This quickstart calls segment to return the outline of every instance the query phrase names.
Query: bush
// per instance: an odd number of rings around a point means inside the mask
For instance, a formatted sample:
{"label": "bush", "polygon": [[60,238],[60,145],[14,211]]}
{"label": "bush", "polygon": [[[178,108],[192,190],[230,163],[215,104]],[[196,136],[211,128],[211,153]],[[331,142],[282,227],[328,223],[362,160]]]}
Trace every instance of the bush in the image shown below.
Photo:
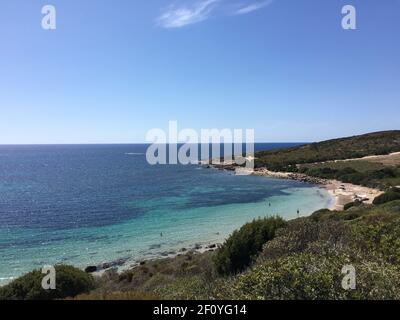
{"label": "bush", "polygon": [[[354,260],[354,256],[345,253],[332,250],[316,254],[307,253],[296,254],[280,259],[268,261],[237,277],[234,284],[234,295],[237,299],[280,300],[316,300],[359,299],[400,299],[400,271],[398,267],[384,262],[364,260],[360,261]],[[342,267],[349,264],[356,268],[357,283],[355,290],[345,291],[340,284],[343,280]]]}
{"label": "bush", "polygon": [[253,259],[257,257],[263,246],[266,242],[274,238],[276,231],[286,225],[286,222],[282,219],[278,217],[270,217],[272,218],[267,218],[256,220],[243,226],[232,234],[218,251],[214,259],[217,271],[221,274],[232,274],[243,270],[250,265]]}
{"label": "bush", "polygon": [[280,300],[293,299],[297,300],[324,299],[337,299],[336,292],[340,292],[339,288],[341,275],[340,273],[341,267],[347,263],[343,258],[336,255],[328,256],[319,256],[306,253],[296,254],[276,260],[267,261],[254,267],[253,269],[238,276],[235,282],[234,287],[236,291],[236,296],[240,299],[263,300]]}
{"label": "bush", "polygon": [[354,207],[358,207],[362,205],[363,204],[362,201],[358,200],[356,200],[356,201],[348,203],[344,205],[344,209],[345,211],[349,209]]}
{"label": "bush", "polygon": [[116,291],[118,292],[104,293],[96,293],[82,294],[77,296],[72,300],[81,300],[88,301],[92,300],[99,301],[105,300],[103,301],[108,301],[119,300],[117,301],[126,300],[157,300],[161,299],[156,295],[147,293],[138,292],[134,291],[120,292]]}
{"label": "bush", "polygon": [[71,266],[61,265],[55,267],[56,273],[56,290],[44,290],[41,284],[42,280],[45,275],[41,273],[41,270],[35,270],[16,279],[7,285],[0,288],[0,300],[42,300],[61,299],[69,297],[73,297],[79,294],[88,292],[94,288],[94,280],[92,276],[79,269]]}
{"label": "bush", "polygon": [[354,236],[352,242],[354,247],[357,247],[360,252],[370,259],[375,258],[380,261],[385,262],[398,266],[400,262],[400,221],[396,217],[391,218],[383,215],[373,217],[375,220],[366,220],[354,226],[353,229]]}
{"label": "bush", "polygon": [[314,168],[306,170],[305,171],[304,173],[308,174],[306,175],[314,176],[326,179],[335,179],[337,176],[338,171],[335,169],[330,168],[326,167],[322,167],[324,168]]}
{"label": "bush", "polygon": [[359,173],[353,168],[349,167],[345,167],[345,168],[340,170],[339,172],[339,176],[352,174]]}
{"label": "bush", "polygon": [[384,169],[373,171],[374,172],[370,173],[370,177],[373,179],[378,179],[391,178],[395,178],[396,176],[396,170],[393,168],[382,168]]}
{"label": "bush", "polygon": [[266,261],[280,258],[303,252],[313,247],[315,243],[323,241],[325,243],[331,248],[337,248],[339,249],[346,245],[351,241],[349,228],[343,223],[340,221],[329,220],[317,222],[306,218],[294,220],[289,222],[285,229],[281,229],[277,231],[275,238],[265,244],[257,260],[258,264]]}
{"label": "bush", "polygon": [[398,200],[400,200],[400,192],[397,192],[393,190],[390,190],[379,196],[374,199],[373,204],[377,205],[382,204],[393,201]]}

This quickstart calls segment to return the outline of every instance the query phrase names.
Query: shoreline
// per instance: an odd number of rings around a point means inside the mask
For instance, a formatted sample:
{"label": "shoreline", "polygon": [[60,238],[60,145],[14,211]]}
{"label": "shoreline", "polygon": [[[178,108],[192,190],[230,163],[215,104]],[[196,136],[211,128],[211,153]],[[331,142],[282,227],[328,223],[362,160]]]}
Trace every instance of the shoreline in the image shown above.
{"label": "shoreline", "polygon": [[253,175],[269,177],[281,179],[289,179],[317,185],[329,192],[332,197],[334,202],[330,208],[330,210],[343,211],[346,204],[358,200],[364,203],[371,204],[376,197],[384,193],[384,192],[380,190],[349,183],[344,183],[337,180],[332,180],[313,177],[304,174],[285,172],[274,172],[264,168],[254,170]]}
{"label": "shoreline", "polygon": [[[207,241],[200,243],[196,243],[185,248],[175,250],[171,250],[162,254],[157,254],[130,261],[128,259],[124,261],[121,259],[114,262],[107,263],[107,262],[96,266],[97,270],[91,274],[96,276],[100,276],[109,270],[116,269],[118,273],[137,267],[150,261],[172,258],[186,254],[200,254],[214,251],[220,247],[226,239],[227,235],[216,241]],[[313,184],[328,191],[332,198],[332,202],[327,209],[334,210],[343,210],[343,205],[351,201],[347,201],[349,196],[340,194],[336,190],[341,183],[337,181],[330,181],[299,174],[280,172],[274,172],[264,169],[255,170],[251,175],[269,177],[281,179],[294,180],[310,184]],[[228,169],[223,165],[219,166],[209,165],[208,168],[214,168],[218,170],[233,171]],[[238,175],[244,174],[248,174],[240,171],[234,173]],[[353,187],[364,189],[363,187],[353,185]],[[108,266],[105,269],[104,266]],[[343,200],[345,203],[342,204]],[[372,204],[373,199],[371,201]]]}
{"label": "shoreline", "polygon": [[[276,172],[270,171],[265,168],[255,169],[251,175],[282,179],[293,180],[315,185],[329,192],[332,200],[327,209],[341,211],[346,203],[353,202],[355,197],[359,197],[366,203],[372,203],[374,198],[383,192],[379,190],[369,188],[350,184],[334,180],[329,180],[312,177],[303,174],[284,172]],[[178,248],[163,252],[159,254],[149,255],[136,259],[133,257],[125,257],[109,261],[103,261],[99,263],[90,265],[82,266],[81,269],[96,276],[101,276],[105,273],[111,270],[115,270],[119,273],[138,267],[149,261],[160,260],[168,258],[172,258],[186,254],[200,254],[215,250],[222,245],[226,237],[222,237],[221,239],[217,239],[196,243],[189,245],[185,248]],[[221,170],[232,171],[223,166],[218,167],[210,166],[210,168],[215,168]],[[235,174],[241,175],[240,171]],[[14,279],[8,279],[11,281]]]}
{"label": "shoreline", "polygon": [[[384,192],[380,190],[338,181],[313,177],[304,174],[287,172],[278,172],[270,171],[264,167],[253,171],[250,175],[281,179],[293,180],[315,185],[327,191],[332,198],[332,202],[327,209],[337,211],[343,211],[345,205],[358,199],[364,203],[371,204],[376,197]],[[195,244],[187,248],[183,248],[179,250],[171,250],[167,254],[163,254],[145,257],[143,259],[131,261],[131,262],[120,260],[108,263],[103,263],[96,266],[97,270],[91,273],[95,276],[101,276],[106,272],[113,269],[120,273],[140,266],[150,261],[159,260],[169,258],[174,258],[186,254],[200,254],[213,251],[222,245],[224,241],[211,241],[199,244]],[[224,164],[220,165],[209,165],[208,168],[214,168],[219,170],[234,171],[236,175],[245,174],[249,174],[229,165]]]}
{"label": "shoreline", "polygon": [[[183,255],[192,254],[202,254],[208,252],[212,252],[219,248],[222,244],[222,242],[215,242],[211,241],[207,243],[197,244],[199,243],[193,245],[188,248],[182,248],[178,250],[171,250],[167,252],[144,257],[141,259],[129,261],[131,259],[119,259],[114,261],[108,262],[104,262],[98,265],[87,266],[84,270],[94,276],[100,277],[109,271],[115,270],[120,273],[136,268],[151,261],[155,261],[165,259],[172,259]],[[90,268],[96,268],[96,270],[91,272],[87,271]]]}
{"label": "shoreline", "polygon": [[[95,267],[97,270],[91,273],[96,276],[101,276],[106,272],[113,269],[120,273],[140,266],[150,261],[160,260],[169,258],[173,258],[187,254],[201,254],[214,251],[222,245],[229,235],[226,235],[217,240],[218,239],[210,239],[199,243],[194,243],[184,248],[166,251],[163,253],[151,255],[137,259],[119,259],[115,261],[101,263],[97,265],[87,266],[91,268]],[[267,170],[258,170],[249,175],[258,176],[262,176],[276,178],[280,179],[295,180],[315,185],[329,191],[332,199],[331,203],[327,209],[334,210],[337,205],[339,197],[337,194],[335,197],[331,190],[335,189],[327,190],[328,184],[323,184],[321,180],[313,177],[296,175],[282,172],[271,172]],[[235,170],[228,170],[224,166],[216,167],[211,165],[207,168],[231,172]],[[239,171],[234,175],[248,174],[249,173]]]}

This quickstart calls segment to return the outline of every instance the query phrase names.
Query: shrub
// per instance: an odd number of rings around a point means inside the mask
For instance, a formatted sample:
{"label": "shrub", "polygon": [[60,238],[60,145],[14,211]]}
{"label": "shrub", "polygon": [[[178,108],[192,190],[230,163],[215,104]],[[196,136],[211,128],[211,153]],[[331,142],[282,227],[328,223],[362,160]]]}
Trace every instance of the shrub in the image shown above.
{"label": "shrub", "polygon": [[359,249],[364,255],[370,258],[376,257],[377,260],[387,262],[398,266],[400,262],[400,221],[396,218],[391,218],[395,221],[390,221],[390,217],[380,216],[375,216],[373,220],[366,220],[352,227],[354,236],[352,241],[353,245]]}
{"label": "shrub", "polygon": [[256,220],[246,224],[230,236],[219,250],[218,250],[214,259],[217,271],[221,274],[232,274],[243,270],[250,265],[253,259],[257,257],[263,246],[266,242],[274,238],[276,231],[286,225],[286,222],[282,219],[278,217],[272,217]]}
{"label": "shrub", "polygon": [[346,167],[346,168],[340,170],[339,172],[339,176],[345,175],[358,173],[355,169],[350,167]]}
{"label": "shrub", "polygon": [[360,200],[356,200],[356,201],[348,203],[344,205],[344,209],[345,211],[351,208],[361,206],[363,204]]}
{"label": "shrub", "polygon": [[79,294],[89,292],[94,286],[94,280],[92,276],[77,268],[65,265],[60,265],[55,267],[56,273],[56,290],[44,290],[41,285],[42,280],[45,275],[41,273],[41,270],[35,270],[16,279],[7,285],[0,288],[0,300],[41,300],[62,299],[68,297],[73,297]]}
{"label": "shrub", "polygon": [[306,218],[290,221],[285,229],[281,229],[277,231],[275,238],[265,244],[262,251],[259,256],[257,262],[261,263],[267,260],[275,259],[294,254],[303,252],[310,249],[314,244],[314,243],[323,241],[325,243],[331,248],[341,248],[350,242],[350,231],[346,225],[340,221],[329,220],[316,222]]}
{"label": "shrub", "polygon": [[374,172],[370,173],[370,177],[373,179],[378,179],[391,178],[395,178],[396,176],[396,170],[393,168],[387,168],[387,167],[380,170],[372,171]]}
{"label": "shrub", "polygon": [[[262,252],[253,267],[234,278],[233,291],[231,295],[237,299],[400,299],[400,270],[399,266],[400,258],[400,219],[398,215],[400,206],[400,201],[395,201],[384,205],[353,208],[358,212],[352,213],[359,218],[348,220],[349,212],[332,213],[320,211],[318,220],[307,218],[290,221],[284,230],[279,230],[273,240],[266,243]],[[341,270],[346,263],[355,266],[357,278],[357,285],[356,290],[346,291],[342,289],[341,284],[343,277]]]}
{"label": "shrub", "polygon": [[116,291],[118,292],[102,293],[96,293],[82,294],[77,296],[72,300],[85,300],[83,301],[92,300],[100,301],[103,300],[107,301],[118,300],[157,300],[161,299],[156,295],[147,293],[132,291],[122,292]]}
{"label": "shrub", "polygon": [[333,179],[337,177],[337,172],[339,172],[335,169],[330,168],[326,167],[322,167],[324,168],[316,168],[308,169],[305,173],[311,176],[314,176],[326,179]]}
{"label": "shrub", "polygon": [[[306,253],[296,254],[280,259],[268,261],[237,277],[234,285],[235,297],[239,299],[296,300],[315,300],[358,299],[400,299],[400,271],[398,267],[384,262],[364,260],[360,261],[354,260],[353,255],[332,250],[317,254]],[[357,279],[356,289],[348,291],[342,289],[341,283],[343,279],[342,268],[348,264],[354,265],[356,271]]]}
{"label": "shrub", "polygon": [[236,294],[240,299],[262,300],[266,299],[270,300],[293,299],[333,299],[338,298],[335,294],[340,284],[340,271],[342,266],[346,263],[343,258],[335,255],[329,256],[319,256],[306,253],[292,255],[279,259],[268,261],[258,265],[251,270],[237,277],[235,284]]}
{"label": "shrub", "polygon": [[393,201],[398,200],[400,200],[400,192],[392,191],[394,190],[390,190],[386,192],[379,196],[374,199],[373,204],[377,205],[382,204]]}

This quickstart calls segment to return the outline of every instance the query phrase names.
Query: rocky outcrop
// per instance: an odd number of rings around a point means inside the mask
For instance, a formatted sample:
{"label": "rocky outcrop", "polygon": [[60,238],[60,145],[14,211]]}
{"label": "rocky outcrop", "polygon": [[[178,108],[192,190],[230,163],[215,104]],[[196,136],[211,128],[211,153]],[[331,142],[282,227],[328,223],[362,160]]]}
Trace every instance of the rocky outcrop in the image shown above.
{"label": "rocky outcrop", "polygon": [[98,268],[95,266],[89,266],[85,268],[85,272],[88,273],[92,273],[96,272]]}

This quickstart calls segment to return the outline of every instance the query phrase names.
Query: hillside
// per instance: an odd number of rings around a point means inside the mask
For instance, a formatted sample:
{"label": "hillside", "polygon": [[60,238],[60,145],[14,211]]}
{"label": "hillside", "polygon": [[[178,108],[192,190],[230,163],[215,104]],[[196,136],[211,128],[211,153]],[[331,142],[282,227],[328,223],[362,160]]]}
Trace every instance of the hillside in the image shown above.
{"label": "hillside", "polygon": [[324,179],[332,179],[347,183],[383,190],[400,185],[400,156],[394,153],[400,151],[400,131],[386,131],[367,134],[363,135],[320,142],[281,150],[260,152],[256,154],[255,168],[257,169],[265,167],[272,171],[294,172],[304,174],[310,177],[314,177]]}
{"label": "hillside", "polygon": [[372,155],[383,155],[400,151],[400,130],[394,130],[392,131],[377,132],[362,135],[331,140],[299,146],[291,148],[272,151],[267,151],[257,152],[255,156],[257,159],[255,163],[255,167],[266,167],[271,170],[276,171],[296,171],[296,164],[300,164],[320,162],[334,160],[359,158]]}

